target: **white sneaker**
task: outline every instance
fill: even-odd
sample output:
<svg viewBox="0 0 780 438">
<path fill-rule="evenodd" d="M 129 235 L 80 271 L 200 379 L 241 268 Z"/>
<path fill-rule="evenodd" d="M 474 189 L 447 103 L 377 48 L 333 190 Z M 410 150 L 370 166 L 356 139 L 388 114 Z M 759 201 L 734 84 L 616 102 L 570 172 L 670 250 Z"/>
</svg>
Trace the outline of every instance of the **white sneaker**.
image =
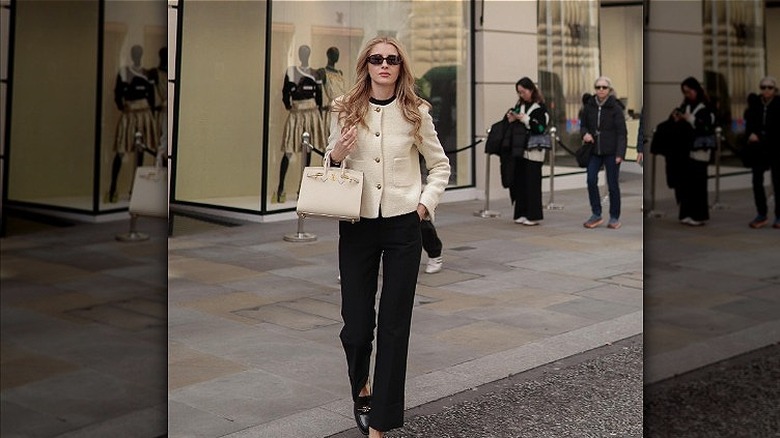
<svg viewBox="0 0 780 438">
<path fill-rule="evenodd" d="M 695 220 L 690 217 L 686 217 L 679 221 L 683 224 L 685 224 L 691 226 L 701 226 L 705 224 L 705 222 L 703 221 L 699 221 Z"/>
<path fill-rule="evenodd" d="M 529 220 L 525 217 L 521 217 L 519 218 L 514 220 L 515 223 L 524 225 L 529 226 L 533 226 L 538 225 L 538 222 Z"/>
<path fill-rule="evenodd" d="M 442 270 L 443 259 L 440 255 L 440 257 L 429 258 L 425 270 L 425 272 L 429 274 L 436 273 Z"/>
</svg>

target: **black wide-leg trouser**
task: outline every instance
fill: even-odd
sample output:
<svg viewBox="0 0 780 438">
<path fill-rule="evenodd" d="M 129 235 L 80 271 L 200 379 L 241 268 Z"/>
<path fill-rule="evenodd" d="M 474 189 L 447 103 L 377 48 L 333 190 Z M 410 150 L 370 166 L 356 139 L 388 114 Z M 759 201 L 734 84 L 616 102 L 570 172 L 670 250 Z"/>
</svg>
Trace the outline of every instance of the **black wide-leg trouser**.
<svg viewBox="0 0 780 438">
<path fill-rule="evenodd" d="M 376 327 L 377 350 L 372 391 L 370 426 L 380 432 L 403 426 L 404 392 L 412 311 L 422 248 L 419 215 L 414 211 L 400 216 L 371 219 L 362 218 L 354 224 L 342 221 L 339 225 L 339 265 L 341 278 L 342 316 L 344 323 L 340 336 L 346 356 L 353 400 L 357 400 L 358 394 L 368 381 L 374 331 Z M 380 258 L 383 266 L 383 284 L 377 313 L 375 308 Z"/>
<path fill-rule="evenodd" d="M 681 178 L 679 184 L 681 185 L 680 189 L 679 210 L 678 218 L 682 219 L 689 217 L 697 221 L 706 221 L 710 219 L 709 213 L 708 194 L 708 162 L 703 162 L 689 158 L 686 164 L 685 173 Z"/>
</svg>

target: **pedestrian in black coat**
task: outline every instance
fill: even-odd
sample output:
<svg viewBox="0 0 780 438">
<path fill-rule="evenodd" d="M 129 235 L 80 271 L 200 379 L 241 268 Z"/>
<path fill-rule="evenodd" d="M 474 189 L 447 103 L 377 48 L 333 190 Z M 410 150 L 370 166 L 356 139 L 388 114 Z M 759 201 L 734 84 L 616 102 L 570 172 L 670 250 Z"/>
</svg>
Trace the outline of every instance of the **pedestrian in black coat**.
<svg viewBox="0 0 780 438">
<path fill-rule="evenodd" d="M 514 222 L 520 224 L 528 226 L 535 226 L 543 219 L 542 198 L 542 167 L 545 157 L 545 150 L 537 147 L 528 147 L 530 136 L 539 135 L 546 133 L 549 117 L 541 93 L 531 79 L 523 76 L 515 85 L 519 100 L 514 107 L 507 112 L 506 118 L 514 131 L 523 135 L 523 143 L 518 155 L 513 152 L 514 172 L 512 183 L 510 187 L 510 196 L 514 204 Z"/>
<path fill-rule="evenodd" d="M 587 180 L 588 192 L 592 215 L 583 225 L 587 228 L 594 228 L 603 223 L 601 201 L 598 186 L 598 173 L 603 165 L 606 173 L 609 196 L 609 210 L 610 218 L 607 226 L 612 229 L 618 229 L 621 225 L 619 220 L 621 209 L 620 191 L 618 182 L 619 174 L 619 167 L 625 157 L 627 142 L 627 129 L 623 105 L 617 98 L 610 78 L 601 75 L 594 83 L 595 95 L 585 94 L 583 98 L 583 108 L 581 112 L 581 126 L 582 142 L 587 143 L 594 143 L 594 148 L 587 166 Z"/>
<path fill-rule="evenodd" d="M 708 175 L 707 170 L 712 154 L 713 141 L 709 142 L 709 146 L 699 147 L 699 140 L 714 138 L 715 126 L 715 115 L 710 103 L 709 97 L 697 79 L 688 76 L 681 84 L 681 91 L 684 97 L 682 104 L 672 112 L 670 119 L 676 124 L 680 134 L 679 140 L 685 142 L 682 146 L 687 146 L 683 151 L 687 150 L 687 157 L 682 158 L 679 166 L 674 166 L 673 171 L 679 173 L 671 178 L 674 180 L 679 209 L 678 218 L 681 223 L 692 226 L 702 226 L 709 218 L 708 191 Z"/>
<path fill-rule="evenodd" d="M 746 163 L 752 170 L 752 183 L 757 215 L 748 225 L 752 228 L 760 228 L 768 224 L 768 209 L 766 195 L 764 187 L 764 174 L 767 170 L 771 170 L 771 178 L 775 200 L 775 220 L 772 227 L 780 229 L 780 203 L 777 199 L 780 188 L 780 100 L 777 96 L 777 81 L 772 77 L 764 77 L 760 82 L 760 96 L 752 93 L 748 96 L 748 105 L 744 115 L 746 126 L 745 132 L 747 139 L 747 143 L 744 153 Z"/>
</svg>

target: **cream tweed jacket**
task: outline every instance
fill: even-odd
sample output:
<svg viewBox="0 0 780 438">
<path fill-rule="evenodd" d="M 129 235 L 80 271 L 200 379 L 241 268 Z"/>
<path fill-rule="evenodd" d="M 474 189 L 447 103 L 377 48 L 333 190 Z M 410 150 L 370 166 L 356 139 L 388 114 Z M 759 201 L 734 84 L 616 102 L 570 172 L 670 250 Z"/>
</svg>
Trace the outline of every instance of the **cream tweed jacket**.
<svg viewBox="0 0 780 438">
<path fill-rule="evenodd" d="M 368 113 L 365 118 L 368 128 L 358 125 L 357 148 L 345 158 L 345 167 L 364 172 L 364 181 L 360 216 L 366 218 L 378 218 L 380 210 L 383 217 L 399 216 L 415 211 L 419 203 L 425 205 L 431 220 L 449 179 L 450 171 L 449 161 L 438 139 L 432 119 L 425 104 L 420 106 L 422 121 L 420 132 L 423 144 L 415 144 L 412 125 L 404 119 L 399 105 L 395 101 L 383 106 L 370 103 Z M 331 118 L 330 134 L 326 151 L 332 150 L 340 136 L 342 125 L 339 121 L 338 114 L 333 114 Z M 429 171 L 424 189 L 421 176 L 419 154 L 423 156 Z"/>
</svg>

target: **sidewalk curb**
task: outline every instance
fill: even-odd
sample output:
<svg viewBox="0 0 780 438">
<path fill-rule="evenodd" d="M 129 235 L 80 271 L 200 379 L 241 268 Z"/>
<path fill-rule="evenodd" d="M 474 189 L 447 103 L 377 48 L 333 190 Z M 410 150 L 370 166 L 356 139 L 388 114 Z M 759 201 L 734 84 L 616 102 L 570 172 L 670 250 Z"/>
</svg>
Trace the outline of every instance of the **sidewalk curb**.
<svg viewBox="0 0 780 438">
<path fill-rule="evenodd" d="M 449 396 L 553 362 L 643 333 L 643 311 L 637 311 L 626 315 L 532 343 L 513 349 L 493 354 L 407 380 L 407 391 L 406 410 Z M 283 438 L 322 438 L 355 428 L 351 413 L 352 401 L 348 397 L 337 400 L 322 407 L 315 408 L 223 436 L 230 438 L 268 437 Z"/>
<path fill-rule="evenodd" d="M 693 344 L 683 348 L 656 355 L 646 354 L 644 362 L 644 384 L 649 385 L 755 350 L 780 342 L 780 321 L 769 321 L 743 330 Z"/>
</svg>

